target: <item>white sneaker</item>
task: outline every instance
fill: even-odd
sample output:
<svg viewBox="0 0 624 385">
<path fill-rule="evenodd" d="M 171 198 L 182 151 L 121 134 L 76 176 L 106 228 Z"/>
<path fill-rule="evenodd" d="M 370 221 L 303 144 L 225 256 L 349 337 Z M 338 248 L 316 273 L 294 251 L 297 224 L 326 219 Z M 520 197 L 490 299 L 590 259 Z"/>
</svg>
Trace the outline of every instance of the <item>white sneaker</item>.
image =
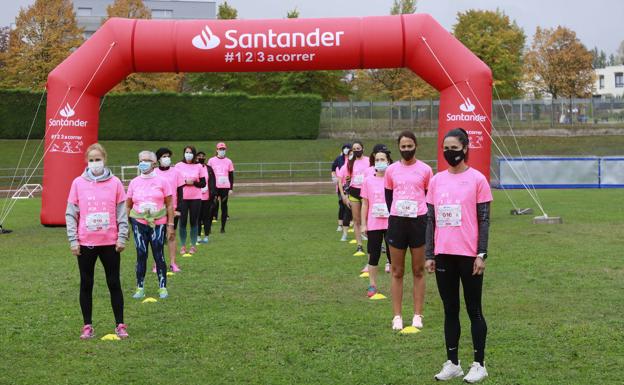
<svg viewBox="0 0 624 385">
<path fill-rule="evenodd" d="M 336 232 L 338 232 L 342 231 L 342 226 L 339 225 L 336 230 Z"/>
<path fill-rule="evenodd" d="M 340 240 L 342 242 L 346 242 L 347 240 L 347 234 L 343 234 Z"/>
<path fill-rule="evenodd" d="M 433 377 L 437 380 L 442 381 L 450 380 L 454 378 L 459 377 L 465 375 L 461 367 L 461 363 L 462 362 L 458 361 L 458 365 L 453 364 L 452 361 L 449 360 L 444 363 L 441 371 Z"/>
<path fill-rule="evenodd" d="M 361 235 L 361 239 L 364 241 L 368 241 L 368 239 L 366 235 L 362 234 Z"/>
<path fill-rule="evenodd" d="M 386 263 L 385 266 L 385 273 L 390 273 L 391 271 L 391 265 L 390 263 Z"/>
<path fill-rule="evenodd" d="M 399 315 L 398 315 L 394 317 L 392 321 L 392 330 L 396 330 L 399 331 L 403 330 L 403 324 L 402 317 Z"/>
<path fill-rule="evenodd" d="M 479 382 L 486 378 L 488 375 L 486 368 L 482 366 L 477 362 L 473 362 L 468 373 L 464 378 L 464 381 L 468 383 L 474 383 Z"/>
<path fill-rule="evenodd" d="M 422 329 L 423 328 L 422 315 L 415 314 L 413 318 L 412 325 L 414 327 L 418 329 Z"/>
</svg>

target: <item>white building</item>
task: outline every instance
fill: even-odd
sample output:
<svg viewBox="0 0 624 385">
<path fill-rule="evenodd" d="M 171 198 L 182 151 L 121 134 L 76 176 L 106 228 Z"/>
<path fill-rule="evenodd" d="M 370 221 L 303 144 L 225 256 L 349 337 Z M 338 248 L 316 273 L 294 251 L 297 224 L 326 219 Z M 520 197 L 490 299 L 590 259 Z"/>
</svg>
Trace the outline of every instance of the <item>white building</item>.
<svg viewBox="0 0 624 385">
<path fill-rule="evenodd" d="M 216 19 L 216 0 L 144 0 L 143 2 L 151 11 L 153 19 Z M 76 16 L 78 26 L 84 28 L 84 36 L 86 39 L 92 36 L 106 18 L 107 16 L 106 8 L 114 2 L 114 0 L 73 0 L 74 9 Z"/>
<path fill-rule="evenodd" d="M 605 68 L 595 70 L 596 76 L 594 96 L 613 97 L 624 97 L 624 65 L 620 65 L 618 66 L 608 66 Z"/>
</svg>

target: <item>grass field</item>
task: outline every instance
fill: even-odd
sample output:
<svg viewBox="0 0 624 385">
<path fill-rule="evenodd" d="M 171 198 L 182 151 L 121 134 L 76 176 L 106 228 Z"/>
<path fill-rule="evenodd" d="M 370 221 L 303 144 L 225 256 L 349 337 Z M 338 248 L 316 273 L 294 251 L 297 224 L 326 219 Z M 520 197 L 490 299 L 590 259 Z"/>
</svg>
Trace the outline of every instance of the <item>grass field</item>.
<svg viewBox="0 0 624 385">
<path fill-rule="evenodd" d="M 39 200 L 20 201 L 6 224 L 14 233 L 0 236 L 2 267 L 0 314 L 0 384 L 434 384 L 433 376 L 445 361 L 441 304 L 433 276 L 428 276 L 424 331 L 414 336 L 400 336 L 390 330 L 391 309 L 389 300 L 376 302 L 365 299 L 366 281 L 357 277 L 365 258 L 352 257 L 353 246 L 340 243 L 335 228 L 335 196 L 235 198 L 230 202 L 232 219 L 225 235 L 215 234 L 195 257 L 180 260 L 183 272 L 169 279 L 170 298 L 149 305 L 132 300 L 135 254 L 132 247 L 122 254 L 122 283 L 126 299 L 125 316 L 131 338 L 124 341 L 78 340 L 82 321 L 78 301 L 78 271 L 75 259 L 70 255 L 63 228 L 42 228 L 38 223 Z M 624 264 L 622 260 L 622 193 L 618 190 L 552 190 L 540 192 L 549 214 L 564 216 L 563 226 L 531 225 L 531 218 L 509 216 L 510 206 L 501 192 L 495 192 L 488 266 L 485 279 L 484 310 L 489 329 L 486 363 L 491 376 L 485 384 L 622 384 L 624 373 L 624 321 Z M 101 265 L 97 266 L 94 296 L 94 325 L 98 337 L 113 331 L 113 320 Z M 463 331 L 459 356 L 466 368 L 472 360 L 468 317 L 462 313 Z M 148 272 L 147 295 L 156 295 L 156 278 Z M 521 206 L 530 206 L 525 192 L 511 191 Z M 405 295 L 404 317 L 410 319 L 411 295 Z M 381 277 L 380 291 L 389 294 L 389 276 Z"/>
</svg>

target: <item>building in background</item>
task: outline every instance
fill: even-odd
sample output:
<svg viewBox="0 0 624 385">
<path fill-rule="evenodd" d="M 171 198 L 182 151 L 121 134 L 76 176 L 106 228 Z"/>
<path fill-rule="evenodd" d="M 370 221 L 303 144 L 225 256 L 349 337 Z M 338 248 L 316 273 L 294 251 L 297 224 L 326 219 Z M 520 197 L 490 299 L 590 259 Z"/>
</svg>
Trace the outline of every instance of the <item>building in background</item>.
<svg viewBox="0 0 624 385">
<path fill-rule="evenodd" d="M 153 19 L 216 19 L 216 0 L 143 0 L 144 3 L 151 11 Z M 74 9 L 77 21 L 79 27 L 84 28 L 84 33 L 85 39 L 91 37 L 100 26 L 107 15 L 106 8 L 114 2 L 113 0 L 73 0 Z"/>
<path fill-rule="evenodd" d="M 624 97 L 624 65 L 620 65 L 618 66 L 609 66 L 595 70 L 596 76 L 594 91 L 594 96 L 605 97 Z"/>
</svg>

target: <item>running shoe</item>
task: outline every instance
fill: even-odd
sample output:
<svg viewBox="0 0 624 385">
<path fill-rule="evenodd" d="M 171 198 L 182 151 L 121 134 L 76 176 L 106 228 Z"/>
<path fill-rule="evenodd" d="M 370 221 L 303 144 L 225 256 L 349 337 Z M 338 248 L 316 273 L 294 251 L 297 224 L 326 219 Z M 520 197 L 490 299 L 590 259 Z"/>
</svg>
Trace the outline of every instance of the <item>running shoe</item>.
<svg viewBox="0 0 624 385">
<path fill-rule="evenodd" d="M 206 235 L 203 239 L 203 243 L 207 244 L 208 242 L 209 244 L 209 237 L 207 236 Z"/>
<path fill-rule="evenodd" d="M 195 246 L 192 246 L 189 251 L 189 254 L 193 255 L 194 254 L 198 251 L 197 250 Z"/>
<path fill-rule="evenodd" d="M 122 339 L 124 339 L 128 337 L 127 329 L 127 325 L 123 323 L 121 323 L 115 328 L 115 332 L 118 337 Z"/>
<path fill-rule="evenodd" d="M 385 273 L 390 273 L 391 271 L 391 265 L 390 263 L 386 263 L 385 266 Z"/>
<path fill-rule="evenodd" d="M 94 337 L 94 330 L 91 324 L 88 324 L 84 325 L 81 332 L 80 339 L 87 340 L 85 339 L 90 339 Z"/>
<path fill-rule="evenodd" d="M 488 375 L 486 368 L 477 362 L 473 362 L 468 373 L 464 378 L 464 381 L 468 383 L 474 383 L 479 382 L 486 378 Z"/>
<path fill-rule="evenodd" d="M 336 232 L 338 232 L 342 231 L 342 226 L 339 225 L 336 230 Z"/>
<path fill-rule="evenodd" d="M 203 237 L 199 236 L 198 237 L 196 244 L 197 245 L 202 244 L 200 243 L 204 243 L 202 238 Z"/>
<path fill-rule="evenodd" d="M 347 234 L 343 234 L 340 240 L 342 242 L 346 242 L 347 240 Z"/>
<path fill-rule="evenodd" d="M 133 296 L 132 297 L 136 299 L 141 299 L 145 297 L 145 292 L 144 288 L 137 288 Z"/>
<path fill-rule="evenodd" d="M 187 251 L 186 246 L 182 246 L 180 250 L 180 254 L 185 255 L 183 254 L 187 254 Z"/>
<path fill-rule="evenodd" d="M 415 314 L 413 318 L 412 325 L 414 327 L 418 329 L 422 329 L 423 328 L 422 315 Z"/>
<path fill-rule="evenodd" d="M 365 256 L 366 254 L 364 253 L 362 245 L 358 245 L 356 252 L 352 255 L 357 256 Z"/>
<path fill-rule="evenodd" d="M 362 273 L 369 272 L 369 266 L 367 263 L 362 270 L 360 272 Z"/>
<path fill-rule="evenodd" d="M 397 315 L 393 318 L 392 323 L 392 330 L 401 331 L 403 328 L 403 324 L 402 317 L 399 315 Z"/>
<path fill-rule="evenodd" d="M 361 236 L 362 240 L 367 241 L 368 239 L 366 235 L 362 233 Z"/>
<path fill-rule="evenodd" d="M 448 360 L 443 365 L 442 369 L 439 373 L 434 376 L 435 380 L 442 381 L 450 380 L 454 378 L 463 376 L 464 373 L 461 367 L 461 363 L 462 362 L 458 361 L 458 365 L 453 364 L 452 361 Z"/>
<path fill-rule="evenodd" d="M 168 297 L 169 296 L 167 288 L 164 287 L 159 289 L 159 297 L 162 299 L 164 299 Z"/>
<path fill-rule="evenodd" d="M 173 263 L 170 266 L 172 272 L 177 273 L 181 271 L 181 270 L 177 264 Z"/>
<path fill-rule="evenodd" d="M 376 286 L 370 285 L 369 284 L 367 291 L 367 295 L 369 298 L 377 294 L 377 290 Z"/>
</svg>

